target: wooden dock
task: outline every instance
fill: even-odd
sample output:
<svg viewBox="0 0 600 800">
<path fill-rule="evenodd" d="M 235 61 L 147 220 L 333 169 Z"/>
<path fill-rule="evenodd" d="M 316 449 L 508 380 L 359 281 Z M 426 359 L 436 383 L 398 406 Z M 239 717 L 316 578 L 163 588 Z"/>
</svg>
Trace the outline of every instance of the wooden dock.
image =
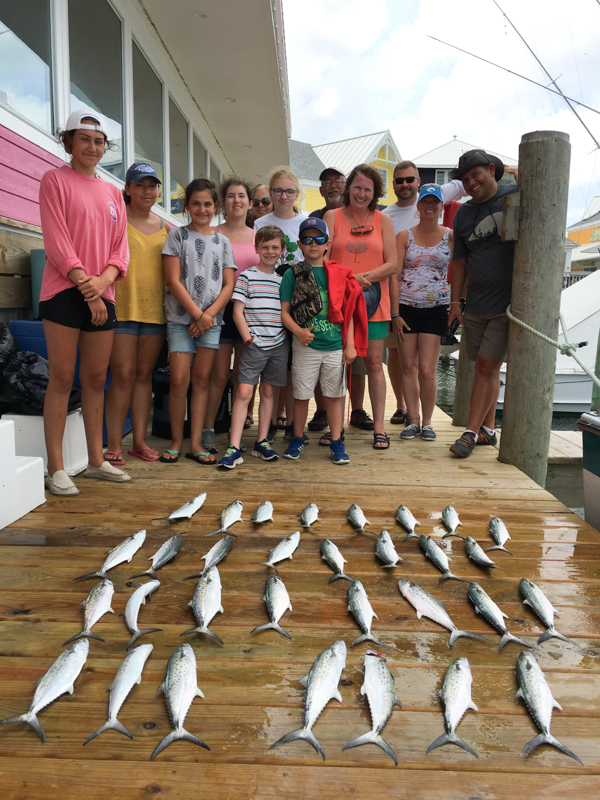
<svg viewBox="0 0 600 800">
<path fill-rule="evenodd" d="M 63 642 L 81 629 L 81 606 L 94 581 L 73 583 L 75 577 L 101 567 L 107 550 L 138 529 L 147 528 L 147 542 L 130 563 L 113 569 L 115 615 L 107 615 L 93 628 L 107 643 L 91 640 L 89 658 L 72 695 L 66 695 L 40 713 L 46 744 L 25 724 L 0 726 L 0 797 L 28 800 L 190 798 L 398 798 L 600 798 L 600 534 L 513 467 L 498 462 L 495 448 L 481 446 L 468 461 L 452 458 L 447 449 L 458 433 L 440 410 L 435 419 L 437 442 L 399 441 L 399 427 L 389 425 L 393 445 L 385 454 L 373 451 L 369 434 L 352 430 L 345 437 L 352 464 L 336 469 L 314 434 L 300 461 L 266 464 L 250 457 L 236 471 L 223 473 L 181 458 L 176 466 L 127 461 L 134 481 L 122 487 L 78 478 L 79 497 L 54 499 L 0 533 L 0 719 L 28 710 L 36 682 L 61 651 Z M 580 644 L 580 649 L 553 638 L 534 651 L 563 710 L 554 712 L 552 732 L 582 759 L 584 767 L 552 748 L 542 747 L 526 758 L 522 748 L 537 732 L 516 692 L 515 663 L 521 648 L 511 643 L 498 652 L 499 637 L 471 608 L 464 584 L 449 580 L 438 587 L 438 574 L 414 540 L 406 543 L 393 515 L 399 504 L 407 505 L 422 524 L 418 531 L 441 539 L 441 509 L 454 504 L 464 525 L 460 531 L 492 544 L 486 528 L 491 515 L 501 516 L 510 531 L 512 556 L 492 552 L 500 568 L 487 573 L 467 560 L 460 539 L 444 540 L 456 575 L 479 582 L 508 615 L 508 630 L 534 644 L 544 628 L 519 596 L 518 580 L 526 576 L 540 585 L 560 612 L 557 629 Z M 395 710 L 383 734 L 400 759 L 398 768 L 378 747 L 366 746 L 342 752 L 344 744 L 371 728 L 368 707 L 360 692 L 365 644 L 350 649 L 340 689 L 344 703 L 331 702 L 313 728 L 328 757 L 325 762 L 302 740 L 269 751 L 279 737 L 301 725 L 304 693 L 298 682 L 321 650 L 340 637 L 349 645 L 361 632 L 346 610 L 347 581 L 327 582 L 332 573 L 318 555 L 321 538 L 335 540 L 347 560 L 347 573 L 363 582 L 377 615 L 373 632 L 391 647 L 386 654 L 403 708 Z M 107 689 L 123 657 L 129 636 L 120 614 L 133 587 L 128 577 L 146 568 L 148 557 L 177 529 L 185 543 L 175 560 L 159 572 L 161 586 L 140 614 L 140 626 L 163 628 L 139 641 L 155 644 L 140 685 L 135 687 L 119 716 L 134 740 L 109 730 L 83 748 L 84 738 L 107 719 Z M 203 535 L 218 528 L 218 513 L 235 497 L 244 501 L 244 522 L 233 525 L 234 549 L 220 566 L 224 611 L 211 625 L 225 646 L 205 637 L 179 637 L 194 622 L 187 604 L 195 584 L 181 580 L 201 568 L 201 557 L 216 541 Z M 211 746 L 210 753 L 180 740 L 149 762 L 151 752 L 170 727 L 162 694 L 157 694 L 170 653 L 184 641 L 191 641 L 198 661 L 198 683 L 206 699 L 195 699 L 184 726 Z M 292 636 L 291 643 L 273 631 L 250 635 L 251 628 L 268 621 L 261 598 L 268 569 L 257 565 L 276 542 L 298 528 L 297 514 L 312 500 L 320 506 L 318 529 L 304 531 L 296 556 L 279 567 L 294 606 L 280 623 Z M 449 745 L 426 755 L 427 746 L 443 732 L 443 718 L 435 695 L 449 662 L 466 655 L 473 671 L 473 698 L 480 712 L 468 711 L 458 730 L 480 759 Z M 420 584 L 444 601 L 457 626 L 489 636 L 490 642 L 461 639 L 449 651 L 447 631 L 417 615 L 398 592 L 397 581 L 404 576 Z M 389 530 L 407 569 L 382 570 L 374 552 L 374 538 L 384 527 Z M 209 497 L 195 518 L 175 528 L 156 520 L 203 490 Z M 355 534 L 346 521 L 346 511 L 353 501 L 361 505 L 374 533 Z M 248 521 L 254 508 L 266 498 L 275 504 L 275 522 L 259 528 Z"/>
</svg>

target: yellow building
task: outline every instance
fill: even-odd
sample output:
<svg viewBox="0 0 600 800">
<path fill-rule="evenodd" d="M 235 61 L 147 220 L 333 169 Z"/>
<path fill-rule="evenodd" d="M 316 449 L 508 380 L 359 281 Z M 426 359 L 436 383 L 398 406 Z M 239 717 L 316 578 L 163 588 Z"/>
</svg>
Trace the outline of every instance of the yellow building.
<svg viewBox="0 0 600 800">
<path fill-rule="evenodd" d="M 570 262 L 567 266 L 567 270 L 575 278 L 584 276 L 600 268 L 600 196 L 595 196 L 586 210 L 582 220 L 568 227 L 567 232 L 568 237 L 575 245 L 570 254 Z"/>
</svg>

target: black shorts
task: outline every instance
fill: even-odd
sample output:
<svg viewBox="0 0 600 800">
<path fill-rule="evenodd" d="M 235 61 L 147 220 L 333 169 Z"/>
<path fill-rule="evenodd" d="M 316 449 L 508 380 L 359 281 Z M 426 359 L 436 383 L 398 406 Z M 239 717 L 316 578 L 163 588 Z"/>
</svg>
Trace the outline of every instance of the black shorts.
<svg viewBox="0 0 600 800">
<path fill-rule="evenodd" d="M 233 317 L 233 301 L 229 301 L 225 307 L 223 314 L 223 324 L 221 328 L 220 344 L 230 344 L 228 345 L 242 344 L 243 340 L 238 330 Z"/>
<path fill-rule="evenodd" d="M 448 328 L 448 312 L 449 306 L 445 305 L 423 308 L 419 308 L 403 304 L 399 305 L 399 313 L 402 318 L 410 328 L 410 330 L 403 329 L 405 334 L 416 333 L 423 333 L 437 335 L 441 337 L 446 335 Z"/>
<path fill-rule="evenodd" d="M 92 317 L 90 308 L 83 295 L 78 288 L 74 287 L 60 292 L 50 299 L 39 303 L 39 312 L 41 319 L 56 323 L 64 326 L 88 332 L 111 330 L 116 328 L 118 323 L 114 304 L 102 298 L 107 310 L 108 316 L 107 321 L 102 325 L 92 325 Z"/>
</svg>

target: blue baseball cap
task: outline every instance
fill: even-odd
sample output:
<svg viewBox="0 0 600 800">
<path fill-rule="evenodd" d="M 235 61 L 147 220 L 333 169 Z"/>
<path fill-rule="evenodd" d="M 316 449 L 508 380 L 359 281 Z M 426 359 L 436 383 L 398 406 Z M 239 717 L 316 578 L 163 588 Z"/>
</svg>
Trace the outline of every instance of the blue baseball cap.
<svg viewBox="0 0 600 800">
<path fill-rule="evenodd" d="M 438 184 L 430 183 L 422 186 L 418 198 L 418 202 L 428 196 L 432 196 L 436 197 L 439 201 L 443 203 L 443 199 L 441 187 Z"/>
<path fill-rule="evenodd" d="M 155 179 L 160 184 L 162 183 L 155 169 L 149 164 L 145 162 L 135 162 L 128 168 L 125 179 L 125 183 L 129 184 L 138 182 L 144 178 L 149 177 Z"/>
<path fill-rule="evenodd" d="M 314 217 L 309 217 L 300 224 L 299 229 L 299 237 L 308 229 L 314 228 L 318 229 L 321 233 L 329 238 L 329 234 L 328 229 L 326 223 L 322 219 Z"/>
</svg>

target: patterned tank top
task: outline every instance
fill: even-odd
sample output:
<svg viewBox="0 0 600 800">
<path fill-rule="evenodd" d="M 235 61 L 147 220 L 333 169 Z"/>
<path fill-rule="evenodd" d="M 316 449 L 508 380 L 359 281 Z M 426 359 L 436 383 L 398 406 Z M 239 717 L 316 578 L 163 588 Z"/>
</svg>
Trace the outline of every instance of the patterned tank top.
<svg viewBox="0 0 600 800">
<path fill-rule="evenodd" d="M 450 229 L 446 228 L 440 243 L 432 247 L 423 247 L 416 244 L 413 236 L 412 229 L 408 229 L 408 244 L 406 250 L 403 269 L 400 281 L 400 303 L 420 308 L 448 305 L 449 301 L 448 268 L 452 255 L 448 240 Z"/>
</svg>

